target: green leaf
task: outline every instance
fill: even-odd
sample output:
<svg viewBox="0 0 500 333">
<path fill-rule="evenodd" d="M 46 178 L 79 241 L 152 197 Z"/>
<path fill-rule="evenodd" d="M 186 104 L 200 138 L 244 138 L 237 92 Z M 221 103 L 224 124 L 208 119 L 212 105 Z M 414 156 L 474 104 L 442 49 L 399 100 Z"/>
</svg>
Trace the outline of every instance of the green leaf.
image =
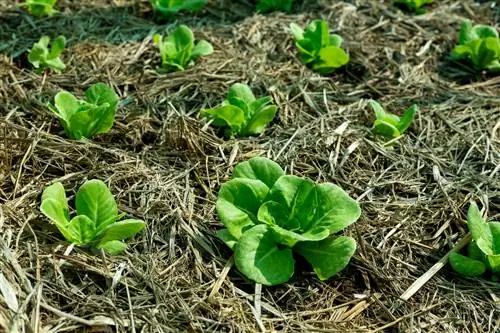
<svg viewBox="0 0 500 333">
<path fill-rule="evenodd" d="M 99 232 L 105 229 L 109 225 L 115 222 L 118 214 L 116 203 L 113 196 L 105 183 L 100 180 L 95 179 L 85 182 L 80 188 L 76 195 L 76 208 L 78 215 L 84 215 L 96 223 L 96 227 Z"/>
<path fill-rule="evenodd" d="M 469 44 L 472 50 L 470 57 L 474 66 L 478 69 L 485 69 L 493 61 L 498 59 L 499 57 L 497 50 L 500 50 L 499 40 L 494 38 L 487 38 L 483 39 L 479 39 L 474 41 Z"/>
<path fill-rule="evenodd" d="M 114 240 L 116 241 L 111 241 L 103 243 L 98 244 L 97 247 L 98 249 L 102 249 L 106 252 L 111 255 L 116 255 L 122 253 L 127 248 L 126 244 L 120 241 Z"/>
<path fill-rule="evenodd" d="M 379 135 L 388 138 L 395 138 L 400 136 L 401 134 L 397 128 L 393 125 L 384 121 L 379 120 L 375 120 L 372 130 L 372 131 L 375 135 Z"/>
<path fill-rule="evenodd" d="M 69 223 L 69 209 L 66 196 L 64 187 L 61 182 L 57 182 L 45 188 L 42 194 L 41 198 L 42 202 L 48 199 L 52 199 L 59 203 L 63 211 L 62 214 Z"/>
<path fill-rule="evenodd" d="M 63 120 L 66 126 L 69 126 L 69 122 L 71 118 L 78 110 L 80 106 L 77 98 L 70 93 L 66 91 L 62 91 L 57 93 L 54 99 L 56 110 L 51 110 L 62 120 Z"/>
<path fill-rule="evenodd" d="M 418 109 L 416 105 L 413 105 L 405 111 L 399 122 L 397 126 L 399 132 L 402 134 L 409 128 L 414 119 L 416 113 Z"/>
<path fill-rule="evenodd" d="M 275 241 L 272 233 L 266 225 L 257 225 L 246 231 L 241 237 L 235 248 L 235 264 L 239 271 L 243 273 L 248 278 L 264 285 L 276 285 L 288 281 L 293 274 L 294 270 L 294 260 L 290 248 L 280 249 Z"/>
<path fill-rule="evenodd" d="M 317 53 L 324 47 L 328 46 L 330 42 L 330 37 L 328 23 L 324 20 L 314 20 L 309 24 L 304 33 L 304 39 L 310 40 L 312 45 L 313 45 L 316 52 Z"/>
<path fill-rule="evenodd" d="M 271 105 L 259 110 L 253 114 L 253 116 L 247 124 L 243 132 L 247 135 L 256 135 L 262 133 L 265 129 L 268 124 L 273 120 L 277 111 L 277 107 L 275 105 Z"/>
<path fill-rule="evenodd" d="M 183 10 L 190 11 L 196 11 L 200 10 L 207 4 L 207 0 L 150 0 L 150 2 L 157 13 L 167 18 L 178 13 L 178 12 Z"/>
<path fill-rule="evenodd" d="M 333 276 L 345 268 L 348 264 L 356 249 L 356 241 L 350 237 L 343 236 L 341 237 L 324 239 L 318 242 L 300 242 L 293 248 L 311 264 L 315 272 L 321 280 L 325 280 Z"/>
<path fill-rule="evenodd" d="M 228 229 L 222 229 L 216 232 L 219 239 L 221 239 L 230 249 L 234 250 L 235 247 L 239 240 L 232 236 Z"/>
<path fill-rule="evenodd" d="M 495 255 L 500 254 L 500 222 L 489 222 L 487 224 L 490 230 L 492 237 L 492 251 Z"/>
<path fill-rule="evenodd" d="M 493 37 L 491 38 L 498 39 L 499 35 L 497 31 L 494 27 L 491 27 L 486 25 L 482 25 L 478 24 L 473 26 L 470 31 L 470 35 L 472 40 L 479 39 L 488 38 Z"/>
<path fill-rule="evenodd" d="M 119 97 L 112 88 L 103 83 L 97 83 L 90 86 L 87 90 L 85 94 L 87 102 L 98 107 L 89 109 L 90 113 L 91 123 L 89 127 L 92 129 L 89 134 L 91 136 L 107 132 L 112 128 L 116 111 L 119 101 Z"/>
<path fill-rule="evenodd" d="M 229 89 L 227 99 L 230 104 L 239 108 L 245 111 L 245 118 L 249 116 L 250 108 L 250 104 L 256 100 L 256 99 L 249 86 L 245 84 L 235 83 Z"/>
<path fill-rule="evenodd" d="M 487 260 L 485 254 L 481 251 L 474 240 L 473 240 L 468 244 L 467 249 L 467 255 L 469 258 L 481 261 Z"/>
<path fill-rule="evenodd" d="M 331 34 L 333 35 L 330 35 L 330 45 L 333 46 L 340 47 L 343 41 L 343 38 L 339 35 L 335 34 Z"/>
<path fill-rule="evenodd" d="M 493 255 L 493 243 L 491 231 L 489 227 L 485 221 L 482 217 L 480 212 L 475 202 L 472 202 L 469 208 L 467 218 L 467 222 L 470 233 L 471 231 L 472 238 L 476 243 L 483 253 L 489 255 Z"/>
<path fill-rule="evenodd" d="M 225 105 L 214 108 L 202 110 L 202 115 L 210 119 L 214 119 L 213 124 L 217 126 L 223 127 L 227 127 L 231 128 L 232 132 L 238 134 L 240 131 L 245 121 L 245 114 L 243 110 L 238 107 L 231 105 Z"/>
<path fill-rule="evenodd" d="M 386 112 L 383 108 L 377 101 L 371 100 L 370 99 L 369 104 L 375 113 L 377 120 L 379 120 L 389 124 L 395 127 L 399 124 L 400 120 L 401 119 L 397 116 L 393 114 Z"/>
<path fill-rule="evenodd" d="M 267 186 L 262 182 L 258 180 L 241 178 L 235 178 L 222 185 L 219 191 L 218 198 L 216 205 L 216 209 L 219 217 L 229 231 L 236 239 L 240 238 L 245 229 L 257 223 L 257 216 L 258 210 L 269 190 Z"/>
<path fill-rule="evenodd" d="M 264 13 L 272 11 L 277 10 L 288 12 L 291 11 L 292 7 L 292 0 L 260 0 L 257 4 L 257 11 Z"/>
<path fill-rule="evenodd" d="M 449 262 L 453 269 L 461 275 L 466 276 L 473 277 L 481 275 L 485 272 L 486 268 L 484 264 L 480 261 L 473 259 L 467 257 L 456 252 L 451 252 L 449 258 Z"/>
<path fill-rule="evenodd" d="M 106 228 L 102 229 L 100 236 L 100 242 L 103 243 L 110 241 L 117 240 L 123 240 L 128 238 L 134 235 L 142 230 L 146 225 L 144 221 L 135 219 L 129 219 L 110 224 Z"/>
<path fill-rule="evenodd" d="M 328 229 L 323 227 L 313 229 L 304 233 L 298 233 L 281 227 L 277 225 L 270 226 L 270 227 L 274 234 L 274 238 L 277 243 L 290 247 L 294 247 L 298 242 L 313 241 L 319 241 L 324 239 L 328 237 L 330 233 Z"/>
<path fill-rule="evenodd" d="M 269 159 L 262 157 L 255 157 L 245 161 L 237 164 L 233 171 L 232 178 L 245 178 L 259 180 L 265 184 L 270 189 L 274 184 L 280 177 L 284 175 L 284 172 L 280 166 L 275 162 Z"/>
<path fill-rule="evenodd" d="M 213 51 L 213 46 L 208 42 L 204 40 L 202 40 L 197 43 L 193 49 L 191 56 L 191 59 L 195 60 L 202 56 L 204 56 L 212 54 L 214 50 Z"/>
<path fill-rule="evenodd" d="M 73 218 L 67 227 L 67 228 L 72 235 L 74 235 L 74 241 L 78 245 L 85 245 L 90 244 L 93 240 L 95 236 L 96 232 L 96 226 L 95 222 L 88 217 L 84 215 L 78 215 Z"/>
<path fill-rule="evenodd" d="M 97 83 L 92 85 L 86 90 L 85 94 L 86 102 L 99 106 L 107 104 L 109 108 L 114 110 L 118 106 L 119 100 L 118 96 L 113 89 L 107 85 L 103 83 Z"/>
<path fill-rule="evenodd" d="M 51 46 L 51 50 L 48 55 L 47 59 L 54 59 L 58 57 L 64 50 L 66 45 L 66 40 L 64 36 L 60 35 L 54 39 Z"/>
<path fill-rule="evenodd" d="M 72 243 L 75 242 L 75 235 L 70 231 L 67 228 L 70 222 L 69 220 L 69 216 L 66 215 L 65 208 L 62 203 L 52 198 L 48 198 L 43 200 L 40 207 L 41 212 L 53 222 L 61 233 L 65 238 L 67 240 Z"/>
<path fill-rule="evenodd" d="M 471 45 L 465 44 L 467 45 L 458 45 L 453 49 L 451 54 L 451 58 L 455 60 L 460 60 L 469 57 L 473 51 L 470 46 Z"/>
<path fill-rule="evenodd" d="M 459 45 L 464 45 L 468 43 L 474 39 L 474 36 L 471 36 L 472 26 L 472 22 L 469 20 L 464 20 L 461 25 L 460 31 L 459 34 Z"/>
<path fill-rule="evenodd" d="M 322 74 L 328 74 L 332 72 L 337 68 L 341 67 L 349 62 L 349 56 L 341 48 L 331 45 L 333 46 L 322 47 L 318 54 L 317 60 L 313 63 L 313 70 L 318 72 Z"/>
</svg>

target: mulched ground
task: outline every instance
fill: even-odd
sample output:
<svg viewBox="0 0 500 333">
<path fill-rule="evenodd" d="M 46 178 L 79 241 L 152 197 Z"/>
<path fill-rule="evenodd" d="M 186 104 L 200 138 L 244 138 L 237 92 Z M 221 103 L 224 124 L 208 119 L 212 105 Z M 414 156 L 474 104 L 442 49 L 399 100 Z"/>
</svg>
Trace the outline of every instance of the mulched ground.
<svg viewBox="0 0 500 333">
<path fill-rule="evenodd" d="M 0 296 L 0 331 L 15 332 L 424 332 L 499 332 L 500 285 L 484 279 L 462 278 L 445 266 L 406 303 L 398 297 L 466 235 L 465 214 L 470 199 L 483 203 L 490 218 L 500 219 L 500 76 L 472 75 L 465 65 L 451 63 L 447 56 L 454 46 L 461 21 L 466 17 L 477 23 L 497 25 L 500 14 L 494 2 L 437 1 L 425 15 L 410 16 L 382 1 L 299 1 L 293 13 L 254 14 L 248 1 L 212 1 L 207 9 L 195 15 L 183 15 L 166 24 L 155 23 L 147 1 L 59 1 L 60 15 L 36 20 L 3 0 L 0 8 L 0 269 L 20 304 L 17 313 L 10 310 Z M 219 185 L 230 177 L 234 164 L 258 154 L 274 159 L 291 173 L 338 184 L 361 203 L 363 217 L 345 232 L 358 240 L 358 250 L 349 267 L 336 277 L 321 283 L 306 264 L 300 262 L 290 283 L 262 290 L 241 276 L 232 266 L 231 253 L 214 235 L 221 226 L 213 209 Z M 125 255 L 99 257 L 67 244 L 39 210 L 41 192 L 46 185 L 60 180 L 71 194 L 87 179 L 104 179 L 116 196 L 121 211 L 147 221 L 147 229 L 132 240 Z M 61 88 L 78 94 L 97 81 L 113 85 L 122 100 L 113 130 L 88 143 L 67 140 L 61 127 L 45 106 Z M 198 114 L 200 109 L 217 105 L 224 99 L 229 86 L 236 82 L 247 82 L 258 95 L 271 94 L 279 108 L 278 116 L 265 133 L 259 137 L 225 141 Z M 342 35 L 352 63 L 330 76 L 321 77 L 301 65 L 287 28 L 292 21 L 303 26 L 315 18 L 327 18 L 333 31 Z M 182 22 L 193 28 L 197 38 L 211 41 L 216 52 L 182 73 L 158 74 L 159 56 L 149 37 L 154 33 L 169 31 Z M 388 110 L 399 114 L 414 102 L 421 107 L 415 122 L 407 134 L 390 147 L 370 137 L 370 127 L 374 117 L 367 103 L 369 99 L 378 99 Z M 44 34 L 65 34 L 70 44 L 62 56 L 68 68 L 63 74 L 35 75 L 26 60 L 26 50 Z"/>
</svg>

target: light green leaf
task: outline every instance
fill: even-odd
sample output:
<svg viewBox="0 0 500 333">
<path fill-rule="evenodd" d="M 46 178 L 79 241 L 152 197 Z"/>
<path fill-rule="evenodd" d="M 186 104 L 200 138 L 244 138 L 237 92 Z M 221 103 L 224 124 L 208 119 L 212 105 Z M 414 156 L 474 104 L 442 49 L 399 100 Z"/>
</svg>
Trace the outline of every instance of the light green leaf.
<svg viewBox="0 0 500 333">
<path fill-rule="evenodd" d="M 105 243 L 109 241 L 118 240 L 123 240 L 128 238 L 134 235 L 142 230 L 146 225 L 144 221 L 135 219 L 129 219 L 117 222 L 116 222 L 109 225 L 101 231 L 100 236 L 100 243 Z"/>
<path fill-rule="evenodd" d="M 328 23 L 324 20 L 314 20 L 309 24 L 304 33 L 304 39 L 309 39 L 317 52 L 318 52 L 324 47 L 328 46 L 330 43 L 330 37 Z"/>
<path fill-rule="evenodd" d="M 341 36 L 336 34 L 332 34 L 331 36 L 330 34 L 330 42 L 329 44 L 333 46 L 340 47 L 343 41 L 343 38 Z"/>
<path fill-rule="evenodd" d="M 104 249 L 104 251 L 111 255 L 117 255 L 121 253 L 126 250 L 127 246 L 125 243 L 120 241 L 114 240 L 115 241 L 110 241 L 103 243 L 98 244 L 97 247 L 99 249 Z"/>
<path fill-rule="evenodd" d="M 324 227 L 315 228 L 304 233 L 298 233 L 281 227 L 276 225 L 270 227 L 274 234 L 274 238 L 277 243 L 290 247 L 294 247 L 298 242 L 313 241 L 319 241 L 324 239 L 328 237 L 330 233 L 328 229 Z"/>
<path fill-rule="evenodd" d="M 458 45 L 453 49 L 451 54 L 451 58 L 455 60 L 460 60 L 469 57 L 470 55 L 473 51 L 468 43 L 465 45 Z"/>
<path fill-rule="evenodd" d="M 356 249 L 356 241 L 350 237 L 342 236 L 343 237 L 329 238 L 315 242 L 300 242 L 293 248 L 311 264 L 315 272 L 321 280 L 325 280 L 333 276 L 345 268 L 348 264 Z"/>
<path fill-rule="evenodd" d="M 40 207 L 41 212 L 53 222 L 64 237 L 70 242 L 75 242 L 75 235 L 70 231 L 67 228 L 70 222 L 67 214 L 65 210 L 64 204 L 60 202 L 53 198 L 48 198 L 43 200 Z"/>
<path fill-rule="evenodd" d="M 69 121 L 73 115 L 77 112 L 80 106 L 77 98 L 70 93 L 66 91 L 62 91 L 57 93 L 54 99 L 55 105 L 57 112 L 53 112 L 60 118 L 65 122 L 68 127 Z"/>
<path fill-rule="evenodd" d="M 57 182 L 45 188 L 42 194 L 41 198 L 42 202 L 48 199 L 52 199 L 59 203 L 63 211 L 63 215 L 69 223 L 69 209 L 66 195 L 64 187 L 61 182 Z"/>
<path fill-rule="evenodd" d="M 243 178 L 254 179 L 262 181 L 270 189 L 274 184 L 280 177 L 284 175 L 284 172 L 280 166 L 275 162 L 269 159 L 262 157 L 255 157 L 245 161 L 237 164 L 233 171 L 232 178 Z"/>
<path fill-rule="evenodd" d="M 245 114 L 243 110 L 238 107 L 231 105 L 225 105 L 214 108 L 202 110 L 202 115 L 210 119 L 214 120 L 213 124 L 217 126 L 224 127 L 226 126 L 231 128 L 234 133 L 238 133 L 243 125 L 245 121 Z"/>
<path fill-rule="evenodd" d="M 332 46 L 323 47 L 319 52 L 316 60 L 313 64 L 313 70 L 318 72 L 322 74 L 328 74 L 332 72 L 337 68 L 341 67 L 349 62 L 349 56 L 340 48 L 332 45 Z"/>
<path fill-rule="evenodd" d="M 475 202 L 471 202 L 468 212 L 467 218 L 467 222 L 470 233 L 471 231 L 472 238 L 476 243 L 483 253 L 490 255 L 493 254 L 493 243 L 491 231 L 485 221 L 482 217 L 480 212 Z"/>
<path fill-rule="evenodd" d="M 293 38 L 297 41 L 304 39 L 304 31 L 301 27 L 296 24 L 292 22 L 290 25 L 290 28 Z"/>
<path fill-rule="evenodd" d="M 85 215 L 95 222 L 97 230 L 100 232 L 109 225 L 115 222 L 118 214 L 116 203 L 113 196 L 105 183 L 100 180 L 95 179 L 85 182 L 80 188 L 76 195 L 76 208 L 78 215 Z"/>
<path fill-rule="evenodd" d="M 51 47 L 51 49 L 47 57 L 49 59 L 54 59 L 58 57 L 64 50 L 66 45 L 66 40 L 64 36 L 60 35 L 53 40 Z M 58 60 L 62 63 L 61 59 Z"/>
<path fill-rule="evenodd" d="M 247 124 L 244 131 L 245 135 L 256 135 L 262 133 L 265 129 L 268 124 L 273 120 L 277 111 L 277 107 L 274 105 L 270 105 L 261 109 L 254 113 L 253 116 Z"/>
<path fill-rule="evenodd" d="M 372 130 L 373 134 L 380 135 L 387 138 L 395 138 L 400 136 L 401 134 L 397 128 L 393 125 L 382 120 L 380 120 L 376 119 L 374 123 Z"/>
<path fill-rule="evenodd" d="M 102 105 L 107 104 L 109 109 L 116 109 L 119 102 L 119 98 L 115 91 L 109 86 L 103 83 L 97 83 L 92 85 L 86 90 L 85 95 L 87 102 L 98 106 Z"/>
<path fill-rule="evenodd" d="M 200 57 L 212 54 L 214 50 L 213 51 L 213 46 L 208 42 L 204 40 L 202 40 L 197 43 L 193 49 L 191 56 L 191 59 L 195 60 Z"/>
<path fill-rule="evenodd" d="M 249 112 L 250 110 L 250 104 L 256 100 L 256 99 L 249 86 L 245 84 L 235 83 L 230 87 L 227 98 L 228 101 L 231 105 L 236 106 L 244 111 L 245 111 L 245 116 L 250 116 Z"/>
<path fill-rule="evenodd" d="M 87 245 L 91 243 L 94 239 L 96 232 L 96 225 L 94 221 L 84 215 L 78 215 L 73 218 L 67 227 L 68 230 L 74 237 L 73 243 L 74 242 L 78 245 Z"/>
<path fill-rule="evenodd" d="M 258 210 L 269 190 L 267 186 L 262 182 L 258 180 L 242 178 L 235 178 L 222 185 L 219 191 L 218 198 L 216 205 L 216 209 L 219 217 L 229 231 L 236 239 L 240 238 L 245 229 L 257 223 L 257 216 Z"/>
<path fill-rule="evenodd" d="M 243 273 L 248 278 L 264 285 L 276 285 L 288 281 L 293 274 L 294 270 L 294 260 L 290 248 L 280 249 L 275 241 L 272 233 L 266 225 L 257 225 L 246 231 L 241 237 L 235 248 L 235 264 L 239 271 Z"/>
<path fill-rule="evenodd" d="M 399 122 L 397 126 L 399 132 L 402 134 L 409 128 L 414 119 L 416 113 L 418 109 L 416 105 L 413 105 L 405 111 Z"/>
<path fill-rule="evenodd" d="M 466 276 L 472 277 L 481 275 L 485 272 L 486 268 L 484 264 L 480 261 L 473 259 L 467 257 L 462 255 L 457 252 L 451 252 L 449 258 L 450 264 L 455 271 L 461 275 Z"/>
<path fill-rule="evenodd" d="M 222 229 L 218 231 L 217 230 L 217 234 L 218 238 L 222 240 L 230 249 L 234 250 L 234 248 L 238 242 L 238 239 L 237 239 L 231 235 L 231 233 L 226 229 Z"/>
</svg>

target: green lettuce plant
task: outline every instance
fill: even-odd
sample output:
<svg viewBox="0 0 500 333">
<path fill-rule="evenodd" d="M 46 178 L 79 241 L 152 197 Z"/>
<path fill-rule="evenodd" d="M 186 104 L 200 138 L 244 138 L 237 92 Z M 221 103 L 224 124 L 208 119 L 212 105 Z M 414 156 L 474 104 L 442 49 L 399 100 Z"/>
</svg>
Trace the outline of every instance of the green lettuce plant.
<svg viewBox="0 0 500 333">
<path fill-rule="evenodd" d="M 58 182 L 46 188 L 42 195 L 41 212 L 53 222 L 67 241 L 81 247 L 103 249 L 110 254 L 118 254 L 126 250 L 126 244 L 122 241 L 136 234 L 145 227 L 145 221 L 134 219 L 119 220 L 124 216 L 119 214 L 115 200 L 105 183 L 99 180 L 91 180 L 84 183 L 79 189 L 75 196 L 76 215 L 71 219 L 68 203 L 63 185 Z"/>
<path fill-rule="evenodd" d="M 207 4 L 208 0 L 150 0 L 151 5 L 152 4 L 154 11 L 164 17 L 170 17 L 176 14 L 181 11 L 196 11 L 200 10 Z"/>
<path fill-rule="evenodd" d="M 404 113 L 402 117 L 399 117 L 395 115 L 385 111 L 381 105 L 377 102 L 373 100 L 368 102 L 375 113 L 376 117 L 372 128 L 372 132 L 376 135 L 382 136 L 388 139 L 392 139 L 396 138 L 400 136 L 408 129 L 412 122 L 418 109 L 416 105 L 410 106 Z"/>
<path fill-rule="evenodd" d="M 201 111 L 202 116 L 206 117 L 211 120 L 213 125 L 227 129 L 226 136 L 245 136 L 256 135 L 262 133 L 266 127 L 274 118 L 278 108 L 272 104 L 272 98 L 269 96 L 262 97 L 257 99 L 254 95 L 249 86 L 245 84 L 237 83 L 230 87 L 227 98 L 220 106 L 210 109 L 205 109 Z"/>
<path fill-rule="evenodd" d="M 235 264 L 238 270 L 251 280 L 266 285 L 276 285 L 288 281 L 294 272 L 294 253 L 304 257 L 312 266 L 318 277 L 322 280 L 328 279 L 346 267 L 356 248 L 355 240 L 346 236 L 333 236 L 360 218 L 360 208 L 358 203 L 339 187 L 330 183 L 317 184 L 311 180 L 285 174 L 278 164 L 266 158 L 257 157 L 238 164 L 233 171 L 232 179 L 222 185 L 218 194 L 216 209 L 219 217 L 226 228 L 218 232 L 218 236 L 234 251 Z"/>
<path fill-rule="evenodd" d="M 327 22 L 323 20 L 315 20 L 309 24 L 305 31 L 293 22 L 290 27 L 295 41 L 295 44 L 299 51 L 300 55 L 300 60 L 305 64 L 309 66 L 315 71 L 321 74 L 327 74 L 331 73 L 336 69 L 349 63 L 349 57 L 344 50 L 340 47 L 343 41 L 341 36 L 334 34 L 330 34 Z"/>
<path fill-rule="evenodd" d="M 193 32 L 186 25 L 181 25 L 170 35 L 164 38 L 159 34 L 155 34 L 153 37 L 153 42 L 159 49 L 163 68 L 168 71 L 181 71 L 194 63 L 199 57 L 212 54 L 213 52 L 213 47 L 209 42 L 202 40 L 195 44 Z"/>
<path fill-rule="evenodd" d="M 397 6 L 402 7 L 411 12 L 418 14 L 424 13 L 425 11 L 422 7 L 429 4 L 433 3 L 433 0 L 395 0 L 394 3 Z"/>
<path fill-rule="evenodd" d="M 458 44 L 453 50 L 450 57 L 454 60 L 459 60 L 466 59 L 470 61 L 476 70 L 485 70 L 493 72 L 500 72 L 500 41 L 498 31 L 493 27 L 482 25 L 472 25 L 471 21 L 466 20 L 462 23 L 459 35 Z"/>
<path fill-rule="evenodd" d="M 60 56 L 65 49 L 66 41 L 65 37 L 61 35 L 54 39 L 49 50 L 49 44 L 50 40 L 49 36 L 42 36 L 40 40 L 36 43 L 33 46 L 29 51 L 28 56 L 28 61 L 36 68 L 38 73 L 44 72 L 48 67 L 56 72 L 60 72 L 65 69 L 66 66 L 60 58 Z"/>
<path fill-rule="evenodd" d="M 449 257 L 450 264 L 455 271 L 464 276 L 479 276 L 483 274 L 487 271 L 490 271 L 494 280 L 500 279 L 500 222 L 487 222 L 482 216 L 475 202 L 472 202 L 469 208 L 467 218 L 467 224 L 472 237 L 471 241 L 466 248 L 466 253 L 452 252 Z"/>
<path fill-rule="evenodd" d="M 53 8 L 57 4 L 57 0 L 27 0 L 27 1 L 21 4 L 21 6 L 26 7 L 28 12 L 34 16 L 41 17 L 46 16 L 50 16 L 58 12 Z"/>
<path fill-rule="evenodd" d="M 74 95 L 66 91 L 62 91 L 57 93 L 54 99 L 55 103 L 55 107 L 49 104 L 49 109 L 58 117 L 68 136 L 72 139 L 78 140 L 84 138 L 90 139 L 95 135 L 108 132 L 113 125 L 115 113 L 119 102 L 119 97 L 112 88 L 103 83 L 97 83 L 90 86 L 86 91 L 84 100 L 77 99 Z"/>
<path fill-rule="evenodd" d="M 277 10 L 279 11 L 290 12 L 292 8 L 293 2 L 293 0 L 260 0 L 257 4 L 257 11 L 264 13 Z"/>
</svg>

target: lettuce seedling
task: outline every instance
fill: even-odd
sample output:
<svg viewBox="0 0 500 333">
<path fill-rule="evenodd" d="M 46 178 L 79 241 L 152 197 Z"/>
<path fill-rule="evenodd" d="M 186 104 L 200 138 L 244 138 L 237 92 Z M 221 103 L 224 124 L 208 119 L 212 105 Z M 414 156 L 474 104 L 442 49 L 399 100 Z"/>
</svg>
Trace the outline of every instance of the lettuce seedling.
<svg viewBox="0 0 500 333">
<path fill-rule="evenodd" d="M 237 83 L 230 87 L 227 98 L 220 106 L 210 109 L 201 110 L 201 114 L 211 120 L 215 126 L 227 128 L 226 136 L 245 136 L 256 135 L 262 133 L 266 127 L 274 118 L 278 108 L 272 104 L 272 98 L 268 96 L 256 99 L 249 86 L 245 84 Z"/>
<path fill-rule="evenodd" d="M 293 251 L 305 258 L 311 265 L 318 277 L 322 280 L 328 279 L 346 267 L 356 248 L 356 240 L 346 236 L 332 236 L 357 220 L 361 212 L 358 203 L 339 187 L 330 183 L 317 184 L 311 180 L 285 174 L 278 164 L 266 158 L 257 157 L 238 164 L 233 171 L 232 179 L 221 186 L 216 205 L 216 209 L 219 217 L 226 228 L 218 232 L 218 236 L 234 251 L 235 264 L 238 270 L 251 280 L 266 285 L 274 285 L 288 282 L 294 271 Z"/>
<path fill-rule="evenodd" d="M 56 72 L 60 72 L 65 69 L 66 66 L 60 58 L 60 56 L 65 49 L 66 41 L 65 37 L 61 35 L 54 39 L 49 50 L 49 44 L 50 40 L 49 36 L 42 36 L 40 40 L 36 43 L 32 47 L 28 54 L 28 61 L 36 68 L 38 73 L 42 73 L 45 69 L 50 68 Z"/>
<path fill-rule="evenodd" d="M 196 11 L 200 10 L 207 4 L 208 0 L 150 0 L 151 5 L 152 4 L 154 11 L 164 17 L 169 17 L 176 14 L 180 11 Z"/>
<path fill-rule="evenodd" d="M 46 188 L 42 195 L 41 212 L 53 222 L 66 240 L 78 246 L 90 248 L 103 249 L 110 254 L 118 254 L 126 250 L 126 244 L 121 241 L 136 234 L 145 227 L 145 221 L 134 219 L 129 219 L 118 221 L 124 215 L 118 215 L 117 205 L 113 196 L 105 183 L 99 180 L 91 180 L 86 182 L 81 186 L 76 194 L 75 202 L 76 208 L 76 215 L 71 219 L 68 203 L 63 185 L 58 182 Z"/>
<path fill-rule="evenodd" d="M 425 11 L 422 7 L 428 4 L 434 3 L 433 2 L 433 0 L 395 0 L 394 3 L 396 6 L 403 7 L 407 10 L 414 13 L 419 14 L 424 13 Z"/>
<path fill-rule="evenodd" d="M 292 8 L 293 2 L 293 0 L 260 0 L 257 4 L 257 11 L 264 13 L 277 10 L 279 11 L 290 12 Z"/>
<path fill-rule="evenodd" d="M 58 117 L 68 136 L 72 139 L 78 140 L 82 138 L 91 138 L 95 135 L 105 133 L 112 127 L 116 110 L 119 102 L 119 97 L 112 88 L 103 83 L 98 83 L 90 86 L 85 93 L 85 100 L 80 100 L 70 93 L 66 91 L 62 91 L 56 94 L 55 99 L 55 107 L 49 104 L 49 109 Z"/>
<path fill-rule="evenodd" d="M 344 50 L 340 48 L 343 41 L 341 36 L 334 34 L 330 35 L 327 22 L 323 20 L 315 20 L 307 27 L 305 31 L 293 22 L 290 27 L 294 38 L 296 47 L 299 49 L 300 59 L 303 63 L 309 66 L 315 71 L 321 74 L 327 74 L 331 73 L 336 69 L 348 63 L 349 57 Z"/>
<path fill-rule="evenodd" d="M 495 28 L 484 25 L 472 25 L 471 21 L 465 20 L 462 24 L 460 30 L 458 44 L 453 50 L 450 57 L 454 60 L 458 60 L 467 59 L 472 62 L 475 69 L 480 71 L 485 70 L 493 72 L 500 72 L 500 42 L 499 35 Z"/>
<path fill-rule="evenodd" d="M 195 44 L 193 32 L 186 25 L 181 25 L 170 35 L 164 38 L 159 34 L 155 34 L 153 37 L 153 43 L 158 46 L 162 62 L 162 67 L 168 71 L 182 71 L 188 66 L 194 63 L 199 57 L 212 54 L 213 52 L 213 47 L 209 42 L 202 40 Z"/>
<path fill-rule="evenodd" d="M 475 202 L 472 202 L 468 210 L 467 221 L 468 227 L 472 237 L 472 241 L 468 244 L 466 254 L 462 254 L 458 252 L 452 252 L 449 257 L 450 264 L 455 271 L 464 276 L 478 276 L 489 270 L 493 275 L 493 279 L 497 280 L 500 276 L 500 222 L 491 222 L 487 223 L 483 218 Z"/>
<path fill-rule="evenodd" d="M 378 102 L 371 100 L 369 103 L 376 115 L 376 119 L 373 124 L 372 131 L 374 134 L 382 136 L 388 139 L 392 139 L 396 138 L 400 136 L 408 129 L 412 122 L 418 109 L 416 105 L 412 105 L 406 110 L 401 118 L 393 114 L 386 112 Z"/>
<path fill-rule="evenodd" d="M 27 0 L 27 1 L 21 4 L 21 6 L 26 7 L 29 13 L 30 13 L 34 16 L 40 17 L 45 16 L 50 16 L 58 12 L 54 9 L 54 7 L 57 2 L 57 0 Z"/>
</svg>

